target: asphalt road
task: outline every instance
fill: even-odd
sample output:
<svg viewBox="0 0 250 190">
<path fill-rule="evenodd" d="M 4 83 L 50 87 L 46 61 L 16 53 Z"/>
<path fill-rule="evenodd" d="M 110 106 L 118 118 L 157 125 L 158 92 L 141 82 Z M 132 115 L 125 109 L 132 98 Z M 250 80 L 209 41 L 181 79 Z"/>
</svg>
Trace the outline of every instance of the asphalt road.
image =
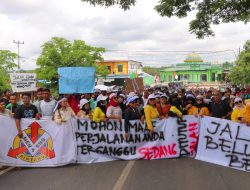
<svg viewBox="0 0 250 190">
<path fill-rule="evenodd" d="M 0 189 L 3 190 L 112 190 L 116 189 L 129 190 L 164 190 L 168 189 L 181 190 L 250 190 L 250 173 L 240 171 L 195 160 L 193 159 L 183 158 L 181 159 L 171 159 L 148 161 L 144 160 L 132 161 L 117 161 L 85 165 L 72 165 L 56 168 L 23 168 L 19 171 L 14 169 L 0 176 Z"/>
</svg>

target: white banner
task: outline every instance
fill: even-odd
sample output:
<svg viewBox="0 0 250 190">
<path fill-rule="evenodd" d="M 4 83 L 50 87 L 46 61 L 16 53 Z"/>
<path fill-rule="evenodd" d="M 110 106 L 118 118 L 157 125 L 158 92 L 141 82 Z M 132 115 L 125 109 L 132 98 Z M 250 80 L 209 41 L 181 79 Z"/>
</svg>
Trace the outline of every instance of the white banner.
<svg viewBox="0 0 250 190">
<path fill-rule="evenodd" d="M 13 92 L 24 92 L 35 91 L 37 90 L 36 86 L 37 82 L 36 78 L 36 74 L 32 73 L 11 73 L 10 76 L 11 81 L 11 85 Z"/>
<path fill-rule="evenodd" d="M 199 119 L 192 116 L 184 116 L 184 121 L 179 121 L 175 118 L 153 121 L 154 133 L 150 134 L 145 128 L 145 124 L 138 121 L 132 121 L 129 130 L 129 134 L 127 140 L 125 137 L 124 123 L 110 120 L 106 123 L 98 123 L 87 120 L 82 120 L 72 119 L 66 123 L 59 125 L 52 121 L 23 119 L 22 124 L 23 137 L 21 140 L 17 135 L 17 131 L 14 119 L 4 116 L 0 116 L 0 164 L 14 166 L 40 167 L 47 166 L 58 166 L 74 162 L 83 163 L 87 163 L 102 162 L 119 159 L 129 160 L 136 159 L 145 159 L 149 160 L 156 159 L 174 158 L 182 156 L 186 156 L 195 154 L 195 149 L 197 144 Z"/>
<path fill-rule="evenodd" d="M 228 120 L 224 120 L 210 117 L 206 117 L 201 119 L 200 132 L 197 155 L 196 159 L 232 168 L 246 171 L 250 172 L 250 128 L 243 124 L 236 123 Z"/>
<path fill-rule="evenodd" d="M 76 151 L 75 147 L 74 134 L 71 122 L 71 120 L 61 125 L 56 124 L 52 121 L 44 120 L 40 120 L 22 119 L 21 126 L 23 133 L 23 137 L 21 140 L 17 135 L 17 131 L 14 119 L 4 116 L 0 116 L 0 137 L 1 141 L 0 146 L 0 165 L 14 166 L 29 167 L 51 167 L 69 164 L 70 163 L 74 163 L 76 159 Z"/>
<path fill-rule="evenodd" d="M 92 122 L 89 120 L 78 120 L 77 126 L 75 126 L 77 150 L 77 163 L 88 163 L 109 161 L 119 159 L 129 160 L 136 159 L 148 159 L 146 160 L 156 159 L 173 158 L 185 155 L 188 157 L 189 153 L 194 154 L 198 136 L 198 119 L 193 116 L 185 116 L 183 121 L 177 123 L 177 119 L 173 118 L 155 121 L 153 121 L 154 131 L 152 135 L 147 131 L 145 129 L 145 123 L 141 123 L 140 121 L 130 121 L 129 135 L 126 141 L 125 135 L 124 124 L 113 120 L 111 120 L 106 123 L 103 122 L 99 123 Z"/>
</svg>

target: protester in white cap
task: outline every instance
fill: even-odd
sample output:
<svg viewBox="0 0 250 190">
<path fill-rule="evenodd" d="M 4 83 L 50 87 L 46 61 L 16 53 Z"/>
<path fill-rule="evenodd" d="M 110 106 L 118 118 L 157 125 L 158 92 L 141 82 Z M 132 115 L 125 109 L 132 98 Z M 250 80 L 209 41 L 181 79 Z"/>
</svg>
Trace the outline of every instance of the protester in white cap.
<svg viewBox="0 0 250 190">
<path fill-rule="evenodd" d="M 139 97 L 135 96 L 133 97 L 128 98 L 127 102 L 128 106 L 126 110 L 125 111 L 124 115 L 125 123 L 125 139 L 128 140 L 129 135 L 129 131 L 130 125 L 131 125 L 129 121 L 132 120 L 138 120 L 140 119 L 143 123 L 144 121 L 144 117 L 139 111 L 137 108 L 138 108 L 138 104 L 137 102 Z"/>
<path fill-rule="evenodd" d="M 150 94 L 148 97 L 147 105 L 146 105 L 144 109 L 145 117 L 147 125 L 147 129 L 150 130 L 151 134 L 152 134 L 154 130 L 153 125 L 151 120 L 154 119 L 160 118 L 158 117 L 160 116 L 158 111 L 157 110 L 156 106 L 156 102 L 154 94 Z"/>
<path fill-rule="evenodd" d="M 107 107 L 107 111 L 106 114 L 107 118 L 112 119 L 118 120 L 121 121 L 122 119 L 122 111 L 119 105 L 118 98 L 116 94 L 114 93 L 112 93 L 109 97 L 109 102 Z"/>
<path fill-rule="evenodd" d="M 80 106 L 80 110 L 77 114 L 77 117 L 84 119 L 89 118 L 87 119 L 92 119 L 93 113 L 91 107 L 90 109 L 90 104 L 88 100 L 86 99 L 81 99 L 80 101 L 79 108 Z"/>
<path fill-rule="evenodd" d="M 101 93 L 101 90 L 99 89 L 95 89 L 94 92 L 93 98 L 95 102 L 97 98 Z"/>
<path fill-rule="evenodd" d="M 71 117 L 75 117 L 75 114 L 71 107 L 69 106 L 67 98 L 62 98 L 61 100 L 57 102 L 57 104 L 55 108 L 54 114 L 54 118 L 53 118 L 56 123 L 61 124 L 68 121 Z"/>
<path fill-rule="evenodd" d="M 240 122 L 242 121 L 242 117 L 240 116 L 241 112 L 245 107 L 244 103 L 243 105 L 243 101 L 240 97 L 236 97 L 234 101 L 234 105 L 235 105 L 233 109 L 233 111 L 231 115 L 231 120 L 235 122 Z"/>
<path fill-rule="evenodd" d="M 107 121 L 106 114 L 106 110 L 107 104 L 106 99 L 107 101 L 107 96 L 103 96 L 102 94 L 98 96 L 97 99 L 97 105 L 95 109 L 93 115 L 93 119 L 91 119 L 95 122 L 101 122 L 101 121 L 105 122 Z"/>
<path fill-rule="evenodd" d="M 160 104 L 160 100 L 161 94 L 157 93 L 154 95 L 156 101 L 156 105 Z"/>
<path fill-rule="evenodd" d="M 204 97 L 201 95 L 197 95 L 196 98 L 196 103 L 194 107 L 197 110 L 193 112 L 198 113 L 194 115 L 198 116 L 209 116 L 210 114 L 208 107 L 208 103 L 207 105 L 204 101 Z"/>
</svg>

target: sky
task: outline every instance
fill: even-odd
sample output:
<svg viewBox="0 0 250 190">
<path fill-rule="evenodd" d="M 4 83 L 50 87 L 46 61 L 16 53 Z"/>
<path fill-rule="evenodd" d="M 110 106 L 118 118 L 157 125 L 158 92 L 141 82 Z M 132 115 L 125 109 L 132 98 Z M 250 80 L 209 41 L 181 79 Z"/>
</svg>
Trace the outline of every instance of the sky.
<svg viewBox="0 0 250 190">
<path fill-rule="evenodd" d="M 36 66 L 36 59 L 41 53 L 41 46 L 52 37 L 63 37 L 72 41 L 77 39 L 85 41 L 89 45 L 97 47 L 104 47 L 107 52 L 103 55 L 106 60 L 112 59 L 129 59 L 142 62 L 144 66 L 154 66 L 152 67 L 166 66 L 183 61 L 188 53 L 196 52 L 200 52 L 204 61 L 215 62 L 221 63 L 225 61 L 234 61 L 238 54 L 239 50 L 250 37 L 250 26 L 240 22 L 212 26 L 216 36 L 207 38 L 202 40 L 196 39 L 195 35 L 189 33 L 189 22 L 195 17 L 194 13 L 189 14 L 188 17 L 181 19 L 174 17 L 173 18 L 161 17 L 153 8 L 157 4 L 158 0 L 138 0 L 135 7 L 134 5 L 129 11 L 124 11 L 115 6 L 108 8 L 91 6 L 78 0 L 1 0 L 0 7 L 0 49 L 7 49 L 17 53 L 17 44 L 13 43 L 13 40 L 25 43 L 20 45 L 21 69 L 34 69 Z M 204 55 L 201 51 L 213 51 Z"/>
</svg>

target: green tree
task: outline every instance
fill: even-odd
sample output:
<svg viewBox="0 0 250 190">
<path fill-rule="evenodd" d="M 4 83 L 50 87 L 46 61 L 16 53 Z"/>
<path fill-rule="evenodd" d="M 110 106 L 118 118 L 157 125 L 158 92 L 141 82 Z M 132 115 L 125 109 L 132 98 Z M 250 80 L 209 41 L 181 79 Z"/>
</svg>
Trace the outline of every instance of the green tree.
<svg viewBox="0 0 250 190">
<path fill-rule="evenodd" d="M 57 91 L 58 85 L 58 81 L 59 77 L 57 71 L 58 67 L 65 67 L 86 66 L 91 66 L 96 68 L 96 73 L 105 76 L 108 72 L 107 68 L 101 68 L 95 64 L 97 60 L 98 62 L 103 60 L 101 53 L 105 52 L 105 48 L 100 48 L 89 46 L 85 42 L 80 40 L 76 40 L 72 43 L 68 40 L 63 38 L 53 37 L 50 41 L 46 42 L 42 45 L 42 51 L 41 55 L 37 58 L 37 64 L 39 68 L 35 70 L 39 79 L 43 79 L 49 81 L 51 81 L 50 86 L 54 92 Z"/>
<path fill-rule="evenodd" d="M 159 75 L 160 74 L 160 70 L 162 70 L 166 68 L 167 67 L 151 67 L 147 66 L 142 68 L 143 72 L 145 72 L 151 75 L 155 76 L 156 74 Z"/>
<path fill-rule="evenodd" d="M 159 4 L 154 8 L 161 16 L 165 16 L 169 17 L 176 16 L 180 18 L 187 17 L 188 13 L 193 11 L 196 12 L 196 18 L 190 22 L 190 26 L 189 31 L 197 36 L 197 38 L 203 38 L 207 36 L 214 36 L 214 32 L 211 28 L 211 24 L 216 25 L 223 23 L 236 22 L 241 21 L 245 23 L 249 22 L 250 18 L 250 5 L 249 0 L 159 0 Z M 82 0 L 83 2 L 87 2 L 95 6 L 99 5 L 107 7 L 117 4 L 124 10 L 127 10 L 136 3 L 136 0 Z"/>
<path fill-rule="evenodd" d="M 0 92 L 5 90 L 10 89 L 10 80 L 9 75 L 8 73 L 13 71 L 14 69 L 17 65 L 15 63 L 15 59 L 17 58 L 17 54 L 10 52 L 12 51 L 6 50 L 0 50 Z"/>
<path fill-rule="evenodd" d="M 250 40 L 249 40 L 245 43 L 244 48 L 244 49 L 240 54 L 236 62 L 236 66 L 231 69 L 229 74 L 229 78 L 232 82 L 233 84 L 240 85 L 245 85 L 250 84 L 250 47 Z"/>
</svg>

